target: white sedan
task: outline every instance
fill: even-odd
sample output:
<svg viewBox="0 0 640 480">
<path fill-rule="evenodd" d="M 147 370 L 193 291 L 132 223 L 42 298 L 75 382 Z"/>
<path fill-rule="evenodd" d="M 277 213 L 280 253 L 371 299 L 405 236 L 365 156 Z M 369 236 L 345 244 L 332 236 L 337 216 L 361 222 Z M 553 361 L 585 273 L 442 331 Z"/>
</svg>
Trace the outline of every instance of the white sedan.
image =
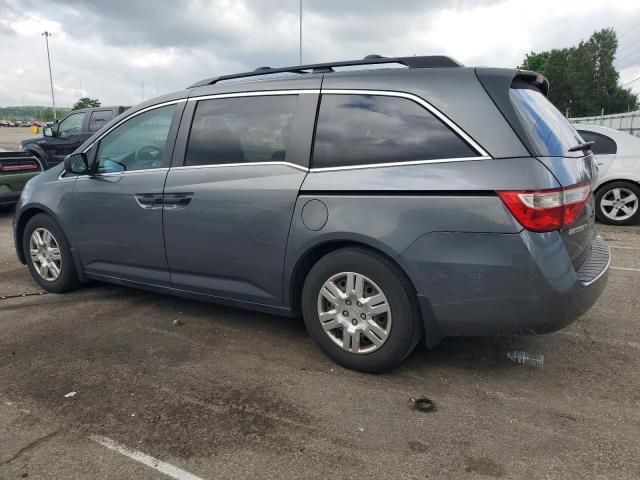
<svg viewBox="0 0 640 480">
<path fill-rule="evenodd" d="M 582 125 L 574 125 L 584 140 L 595 142 L 592 149 L 598 163 L 599 173 L 595 192 L 596 206 L 596 216 L 601 222 L 616 225 L 627 225 L 636 222 L 640 216 L 640 139 L 624 132 L 600 126 Z"/>
</svg>

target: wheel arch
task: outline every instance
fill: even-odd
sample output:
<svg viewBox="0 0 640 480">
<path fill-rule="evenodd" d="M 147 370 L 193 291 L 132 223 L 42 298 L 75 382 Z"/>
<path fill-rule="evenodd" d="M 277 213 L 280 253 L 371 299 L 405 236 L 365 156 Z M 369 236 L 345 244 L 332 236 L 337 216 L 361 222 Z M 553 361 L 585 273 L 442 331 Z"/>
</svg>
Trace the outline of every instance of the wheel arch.
<svg viewBox="0 0 640 480">
<path fill-rule="evenodd" d="M 37 144 L 33 143 L 29 143 L 22 146 L 22 151 L 31 153 L 38 158 L 44 170 L 48 170 L 48 158 L 45 150 Z"/>
<path fill-rule="evenodd" d="M 288 296 L 289 306 L 293 315 L 299 315 L 301 311 L 301 297 L 305 279 L 315 263 L 323 257 L 330 253 L 340 249 L 349 247 L 365 249 L 382 256 L 396 267 L 406 280 L 411 287 L 414 294 L 418 295 L 413 283 L 402 264 L 391 253 L 372 242 L 360 239 L 339 239 L 335 238 L 318 242 L 308 247 L 299 257 L 291 271 L 288 284 L 285 288 L 285 292 L 288 292 Z"/>
<path fill-rule="evenodd" d="M 607 180 L 598 186 L 594 191 L 594 195 L 596 195 L 605 187 L 613 183 L 620 182 L 624 182 L 632 184 L 639 188 L 640 188 L 640 179 L 622 178 L 612 178 Z"/>
<path fill-rule="evenodd" d="M 61 223 L 53 212 L 43 205 L 36 204 L 28 207 L 21 211 L 15 223 L 15 231 L 14 235 L 15 239 L 16 249 L 17 256 L 21 263 L 26 264 L 25 253 L 23 247 L 23 237 L 26 226 L 30 219 L 37 215 L 42 213 L 48 215 L 52 220 L 58 224 L 64 233 L 64 230 Z"/>
</svg>

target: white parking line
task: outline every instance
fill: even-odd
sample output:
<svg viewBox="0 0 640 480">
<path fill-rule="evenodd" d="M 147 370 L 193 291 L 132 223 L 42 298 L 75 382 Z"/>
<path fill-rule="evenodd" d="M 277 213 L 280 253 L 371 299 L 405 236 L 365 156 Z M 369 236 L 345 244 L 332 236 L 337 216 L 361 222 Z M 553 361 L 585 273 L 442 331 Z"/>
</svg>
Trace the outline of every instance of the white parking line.
<svg viewBox="0 0 640 480">
<path fill-rule="evenodd" d="M 636 268 L 620 267 L 610 267 L 611 269 L 616 270 L 629 271 L 640 272 L 640 268 Z"/>
<path fill-rule="evenodd" d="M 203 480 L 203 479 L 186 471 L 165 462 L 163 462 L 153 457 L 120 444 L 106 437 L 97 435 L 91 435 L 90 439 L 109 449 L 126 456 L 131 459 L 154 469 L 176 480 Z"/>
</svg>

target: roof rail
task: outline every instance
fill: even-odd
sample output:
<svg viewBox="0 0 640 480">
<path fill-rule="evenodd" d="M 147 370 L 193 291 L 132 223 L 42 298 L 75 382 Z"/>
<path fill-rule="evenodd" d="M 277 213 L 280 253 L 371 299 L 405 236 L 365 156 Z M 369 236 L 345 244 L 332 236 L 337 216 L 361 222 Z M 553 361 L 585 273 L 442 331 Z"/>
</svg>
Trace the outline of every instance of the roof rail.
<svg viewBox="0 0 640 480">
<path fill-rule="evenodd" d="M 214 84 L 220 81 L 232 79 L 249 77 L 279 73 L 296 73 L 300 74 L 311 73 L 325 73 L 332 72 L 334 67 L 383 64 L 402 64 L 409 68 L 463 67 L 461 63 L 450 57 L 441 55 L 427 56 L 397 57 L 383 57 L 379 55 L 368 55 L 362 60 L 355 60 L 293 66 L 280 68 L 260 67 L 253 71 L 204 79 L 189 86 L 191 88 Z"/>
</svg>

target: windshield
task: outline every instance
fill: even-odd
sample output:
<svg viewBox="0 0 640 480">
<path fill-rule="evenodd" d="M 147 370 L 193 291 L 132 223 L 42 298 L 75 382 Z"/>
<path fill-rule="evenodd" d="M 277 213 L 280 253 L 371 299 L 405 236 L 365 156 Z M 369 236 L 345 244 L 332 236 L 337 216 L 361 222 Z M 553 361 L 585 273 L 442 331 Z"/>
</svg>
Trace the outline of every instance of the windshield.
<svg viewBox="0 0 640 480">
<path fill-rule="evenodd" d="M 511 101 L 535 150 L 534 154 L 540 156 L 569 157 L 580 157 L 585 155 L 582 151 L 571 152 L 567 150 L 583 142 L 581 137 L 570 123 L 552 103 L 539 91 L 528 88 L 511 88 L 510 93 Z"/>
</svg>

